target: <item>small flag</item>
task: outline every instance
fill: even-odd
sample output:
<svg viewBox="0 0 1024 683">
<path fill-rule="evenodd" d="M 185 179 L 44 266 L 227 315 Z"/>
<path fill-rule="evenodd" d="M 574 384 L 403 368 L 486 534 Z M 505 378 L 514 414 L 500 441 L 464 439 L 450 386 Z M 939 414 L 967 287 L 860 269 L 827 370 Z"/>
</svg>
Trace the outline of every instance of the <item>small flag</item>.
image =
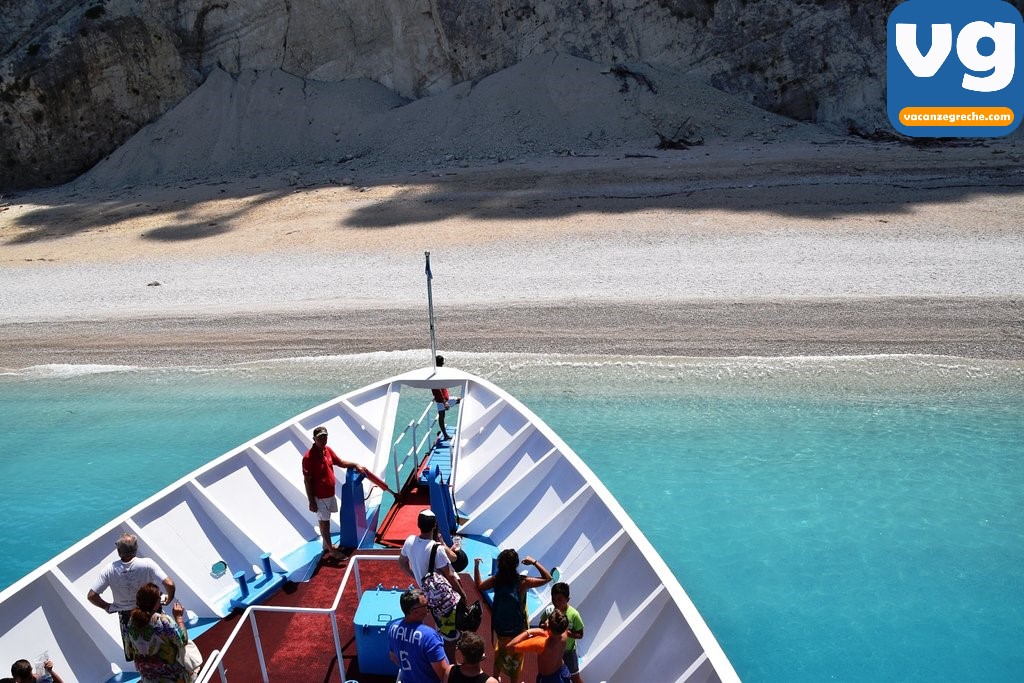
<svg viewBox="0 0 1024 683">
<path fill-rule="evenodd" d="M 428 280 L 432 280 L 432 274 L 430 266 L 429 255 L 426 258 L 425 274 L 426 274 Z"/>
</svg>

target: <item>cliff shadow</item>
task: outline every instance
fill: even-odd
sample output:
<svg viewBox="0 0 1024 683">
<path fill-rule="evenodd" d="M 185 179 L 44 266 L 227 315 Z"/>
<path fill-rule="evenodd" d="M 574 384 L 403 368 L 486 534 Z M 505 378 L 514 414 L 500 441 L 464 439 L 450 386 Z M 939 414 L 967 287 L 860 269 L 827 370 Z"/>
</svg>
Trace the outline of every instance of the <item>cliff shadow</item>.
<svg viewBox="0 0 1024 683">
<path fill-rule="evenodd" d="M 81 233 L 115 231 L 122 225 L 142 226 L 140 240 L 166 243 L 200 241 L 235 231 L 265 208 L 287 199 L 272 215 L 286 221 L 302 206 L 303 193 L 329 193 L 324 218 L 341 230 L 390 230 L 459 218 L 481 221 L 570 219 L 584 214 L 639 216 L 646 210 L 675 211 L 682 215 L 721 211 L 739 215 L 767 214 L 826 223 L 846 217 L 908 214 L 921 205 L 957 202 L 981 195 L 1014 197 L 1024 191 L 1021 156 L 1014 143 L 961 144 L 924 148 L 862 142 L 791 145 L 747 144 L 694 147 L 684 150 L 553 157 L 471 165 L 454 159 L 440 167 L 383 170 L 374 166 L 342 168 L 320 165 L 244 179 L 195 181 L 152 187 L 93 188 L 71 185 L 15 198 L 39 207 L 7 218 L 7 245 L 42 243 Z"/>
</svg>

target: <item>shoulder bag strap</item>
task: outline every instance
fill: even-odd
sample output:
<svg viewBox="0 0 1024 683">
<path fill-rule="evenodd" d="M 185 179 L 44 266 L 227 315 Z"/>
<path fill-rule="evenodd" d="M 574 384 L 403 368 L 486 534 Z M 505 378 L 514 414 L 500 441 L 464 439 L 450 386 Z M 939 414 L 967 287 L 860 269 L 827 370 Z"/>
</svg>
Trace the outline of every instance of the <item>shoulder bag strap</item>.
<svg viewBox="0 0 1024 683">
<path fill-rule="evenodd" d="M 435 572 L 435 567 L 436 553 L 439 545 L 435 542 L 431 550 L 428 570 L 428 574 Z"/>
</svg>

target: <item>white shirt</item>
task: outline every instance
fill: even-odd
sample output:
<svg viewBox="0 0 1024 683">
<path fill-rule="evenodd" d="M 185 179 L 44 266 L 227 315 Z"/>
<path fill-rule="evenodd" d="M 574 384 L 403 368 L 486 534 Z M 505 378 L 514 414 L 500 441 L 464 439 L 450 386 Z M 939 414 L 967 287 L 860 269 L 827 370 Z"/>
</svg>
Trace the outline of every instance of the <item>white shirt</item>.
<svg viewBox="0 0 1024 683">
<path fill-rule="evenodd" d="M 418 586 L 422 576 L 426 574 L 429 566 L 430 550 L 435 541 L 421 538 L 417 534 L 407 537 L 400 554 L 408 559 Z M 450 564 L 448 557 L 443 548 L 439 544 L 435 559 L 435 571 L 439 571 Z"/>
<path fill-rule="evenodd" d="M 139 589 L 147 583 L 154 583 L 163 590 L 162 582 L 167 578 L 166 573 L 152 559 L 136 557 L 126 563 L 118 559 L 102 571 L 92 590 L 99 594 L 109 587 L 114 595 L 111 601 L 113 611 L 123 611 L 133 609 L 136 605 L 136 596 Z"/>
</svg>

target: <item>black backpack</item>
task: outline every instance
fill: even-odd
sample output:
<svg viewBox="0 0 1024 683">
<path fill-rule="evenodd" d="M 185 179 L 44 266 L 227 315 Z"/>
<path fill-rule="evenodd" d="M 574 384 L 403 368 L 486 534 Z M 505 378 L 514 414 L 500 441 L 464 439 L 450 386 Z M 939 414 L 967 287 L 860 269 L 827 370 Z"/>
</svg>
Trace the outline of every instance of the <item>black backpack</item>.
<svg viewBox="0 0 1024 683">
<path fill-rule="evenodd" d="M 467 607 L 464 601 L 460 601 L 456 608 L 456 628 L 460 631 L 477 631 L 482 621 L 482 609 L 480 601 L 476 600 L 473 604 Z"/>
</svg>

